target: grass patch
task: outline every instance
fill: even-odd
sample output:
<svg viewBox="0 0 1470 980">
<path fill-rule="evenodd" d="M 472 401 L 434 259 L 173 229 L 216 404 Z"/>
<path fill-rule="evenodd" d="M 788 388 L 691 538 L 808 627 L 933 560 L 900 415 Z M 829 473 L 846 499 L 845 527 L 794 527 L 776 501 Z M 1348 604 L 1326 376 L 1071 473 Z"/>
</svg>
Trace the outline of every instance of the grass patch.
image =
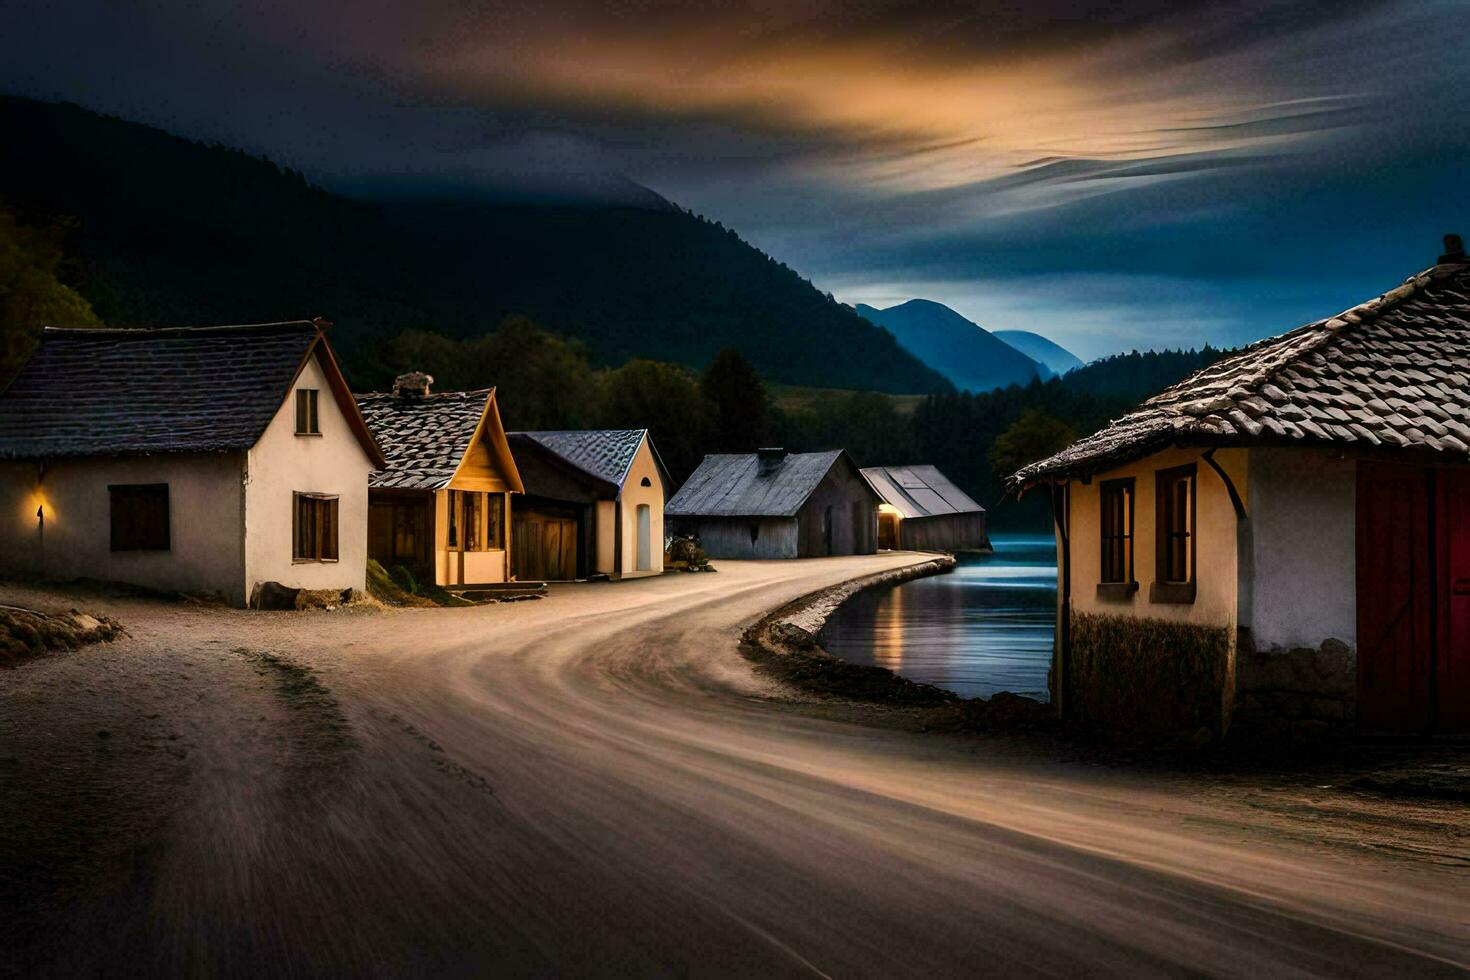
<svg viewBox="0 0 1470 980">
<path fill-rule="evenodd" d="M 367 589 L 373 597 L 387 605 L 409 607 L 427 607 L 437 605 L 433 599 L 417 594 L 415 590 L 416 583 L 407 569 L 400 566 L 391 575 L 377 560 L 369 559 L 367 563 Z"/>
</svg>

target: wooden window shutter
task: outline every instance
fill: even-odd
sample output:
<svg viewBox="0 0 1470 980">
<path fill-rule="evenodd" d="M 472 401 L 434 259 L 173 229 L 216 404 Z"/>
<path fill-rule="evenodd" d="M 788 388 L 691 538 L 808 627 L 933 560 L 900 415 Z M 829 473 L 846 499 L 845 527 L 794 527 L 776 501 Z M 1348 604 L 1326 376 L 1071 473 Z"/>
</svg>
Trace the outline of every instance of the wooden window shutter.
<svg viewBox="0 0 1470 980">
<path fill-rule="evenodd" d="M 168 484 L 132 484 L 128 485 L 109 485 L 110 525 L 110 547 L 112 551 L 149 550 L 167 550 L 171 549 L 169 494 Z"/>
</svg>

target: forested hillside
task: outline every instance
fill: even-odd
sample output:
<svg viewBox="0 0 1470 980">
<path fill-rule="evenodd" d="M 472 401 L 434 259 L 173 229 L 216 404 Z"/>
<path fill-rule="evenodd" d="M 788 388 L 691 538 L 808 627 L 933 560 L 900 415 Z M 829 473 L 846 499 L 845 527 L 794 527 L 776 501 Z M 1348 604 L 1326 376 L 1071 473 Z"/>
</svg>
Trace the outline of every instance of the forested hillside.
<svg viewBox="0 0 1470 980">
<path fill-rule="evenodd" d="M 949 382 L 902 349 L 891 335 L 824 295 L 790 269 L 741 241 L 734 231 L 675 208 L 461 202 L 377 205 L 349 200 L 313 186 L 298 172 L 232 149 L 204 145 L 71 106 L 0 96 L 0 200 L 33 226 L 48 227 L 60 216 L 77 219 L 69 244 L 80 262 L 75 287 L 111 325 L 243 322 L 324 315 L 339 325 L 333 337 L 352 367 L 369 368 L 368 351 L 407 328 L 432 329 L 452 337 L 480 337 L 510 314 L 526 315 L 548 329 L 582 340 L 596 363 L 613 366 L 633 356 L 704 366 L 722 347 L 738 346 L 766 378 L 796 383 L 900 392 L 947 392 Z"/>
</svg>

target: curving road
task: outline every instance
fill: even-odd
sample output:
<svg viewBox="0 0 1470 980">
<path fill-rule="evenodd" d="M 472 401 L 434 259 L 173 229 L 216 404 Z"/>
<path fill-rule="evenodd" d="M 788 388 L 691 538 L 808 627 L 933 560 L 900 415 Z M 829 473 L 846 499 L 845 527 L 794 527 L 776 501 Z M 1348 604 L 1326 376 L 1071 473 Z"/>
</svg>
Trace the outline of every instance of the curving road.
<svg viewBox="0 0 1470 980">
<path fill-rule="evenodd" d="M 112 747 L 115 809 L 165 813 L 113 869 L 82 877 L 61 911 L 39 912 L 28 968 L 76 971 L 424 975 L 514 973 L 888 976 L 978 974 L 1460 975 L 1470 964 L 1470 869 L 1464 813 L 1448 808 L 1353 813 L 1343 798 L 1298 789 L 1235 787 L 1199 776 L 1067 762 L 1044 744 L 919 734 L 846 722 L 841 708 L 812 706 L 756 677 L 734 647 L 740 627 L 787 599 L 851 577 L 919 559 L 910 554 L 781 563 L 722 563 L 719 574 L 557 588 L 546 601 L 470 609 L 267 616 L 115 601 L 133 640 L 16 670 L 8 706 L 17 712 L 54 710 L 68 673 L 108 664 L 115 744 L 139 738 L 136 758 Z M 22 759 L 50 744 L 0 726 L 0 751 Z"/>
</svg>

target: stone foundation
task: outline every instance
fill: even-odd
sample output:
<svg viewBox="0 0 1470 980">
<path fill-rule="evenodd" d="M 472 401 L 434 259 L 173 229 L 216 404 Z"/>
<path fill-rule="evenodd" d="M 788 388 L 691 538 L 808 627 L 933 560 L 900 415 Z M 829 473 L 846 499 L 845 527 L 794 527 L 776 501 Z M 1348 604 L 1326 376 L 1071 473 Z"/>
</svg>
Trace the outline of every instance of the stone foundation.
<svg viewBox="0 0 1470 980">
<path fill-rule="evenodd" d="M 1316 649 L 1307 648 L 1255 650 L 1248 631 L 1242 630 L 1238 639 L 1236 672 L 1237 692 L 1231 731 L 1242 736 L 1272 738 L 1316 738 L 1350 733 L 1354 725 L 1356 709 L 1356 655 L 1344 642 L 1328 638 Z"/>
</svg>

